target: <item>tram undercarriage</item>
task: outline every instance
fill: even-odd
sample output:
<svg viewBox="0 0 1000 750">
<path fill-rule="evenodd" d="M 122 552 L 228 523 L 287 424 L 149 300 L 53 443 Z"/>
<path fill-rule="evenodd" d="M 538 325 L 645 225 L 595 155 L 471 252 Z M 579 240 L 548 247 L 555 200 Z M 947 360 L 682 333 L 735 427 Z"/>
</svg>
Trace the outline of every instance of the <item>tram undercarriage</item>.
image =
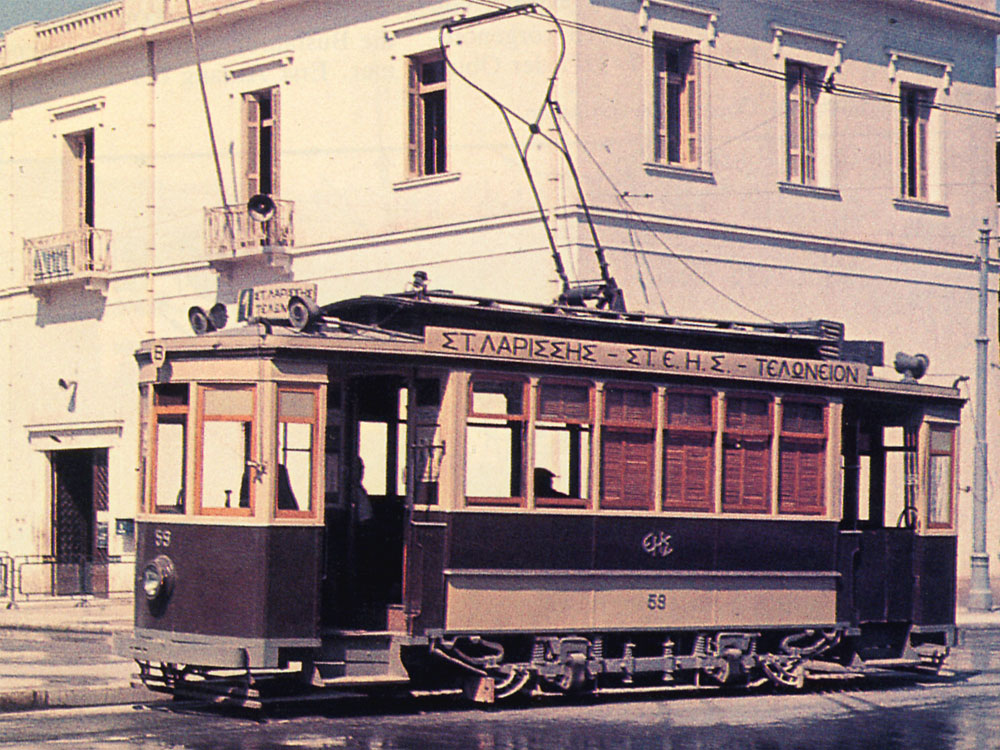
<svg viewBox="0 0 1000 750">
<path fill-rule="evenodd" d="M 255 709 L 273 701 L 321 698 L 335 691 L 371 692 L 388 688 L 414 692 L 460 691 L 469 702 L 488 704 L 531 695 L 583 694 L 656 687 L 690 689 L 727 687 L 801 689 L 810 681 L 844 681 L 889 671 L 940 672 L 954 635 L 948 631 L 923 632 L 901 623 L 869 629 L 845 628 L 787 630 L 549 635 L 532 634 L 414 638 L 385 633 L 356 633 L 326 640 L 319 652 L 283 652 L 280 667 L 227 669 L 139 661 L 139 681 L 149 689 L 213 703 Z"/>
</svg>

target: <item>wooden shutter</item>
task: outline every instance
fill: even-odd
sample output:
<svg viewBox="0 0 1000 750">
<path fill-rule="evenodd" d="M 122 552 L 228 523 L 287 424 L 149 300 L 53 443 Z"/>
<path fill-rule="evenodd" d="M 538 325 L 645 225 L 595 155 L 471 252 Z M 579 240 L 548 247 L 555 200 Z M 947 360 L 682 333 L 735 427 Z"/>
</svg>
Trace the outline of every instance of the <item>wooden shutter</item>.
<svg viewBox="0 0 1000 750">
<path fill-rule="evenodd" d="M 408 174 L 415 176 L 421 174 L 420 145 L 422 138 L 422 120 L 420 92 L 420 61 L 410 58 L 408 74 L 408 143 L 407 166 Z"/>
<path fill-rule="evenodd" d="M 270 89 L 271 107 L 271 194 L 275 197 L 280 196 L 280 135 L 281 129 L 280 124 L 281 120 L 280 113 L 281 99 L 279 86 Z"/>
<path fill-rule="evenodd" d="M 761 398 L 751 397 L 732 397 L 727 400 L 726 411 L 726 431 L 723 443 L 723 510 L 727 512 L 766 512 L 770 506 L 770 454 L 771 432 L 770 401 Z"/>
<path fill-rule="evenodd" d="M 919 92 L 916 98 L 916 131 L 915 135 L 916 141 L 915 147 L 917 162 L 917 197 L 928 198 L 928 131 L 929 109 L 929 97 L 926 92 Z"/>
<path fill-rule="evenodd" d="M 667 143 L 667 99 L 668 75 L 666 67 L 666 57 L 665 44 L 659 39 L 655 44 L 654 57 L 654 121 L 653 125 L 654 149 L 654 161 L 659 162 L 668 162 Z"/>
<path fill-rule="evenodd" d="M 244 106 L 244 179 L 246 194 L 242 200 L 245 200 L 259 192 L 259 150 L 260 108 L 258 100 L 254 94 L 244 94 L 243 100 Z"/>
<path fill-rule="evenodd" d="M 591 422 L 590 411 L 590 389 L 588 384 L 577 384 L 544 382 L 539 385 L 538 400 L 538 419 L 552 421 L 579 423 L 587 423 Z"/>
<path fill-rule="evenodd" d="M 694 45 L 688 45 L 684 51 L 683 59 L 686 66 L 684 87 L 685 101 L 685 115 L 686 127 L 685 131 L 686 145 L 686 162 L 691 165 L 698 164 L 698 90 L 697 71 L 698 67 L 694 52 Z"/>
<path fill-rule="evenodd" d="M 667 395 L 667 428 L 665 432 L 663 446 L 663 508 L 667 509 L 711 511 L 714 506 L 714 427 L 711 395 L 702 393 L 671 392 Z"/>
<path fill-rule="evenodd" d="M 612 509 L 651 510 L 652 504 L 653 436 L 649 431 L 611 428 L 604 431 L 601 459 L 602 465 L 602 507 Z"/>
<path fill-rule="evenodd" d="M 826 429 L 825 408 L 823 404 L 786 401 L 782 408 L 780 451 L 779 460 L 779 513 L 822 514 L 825 508 L 826 460 Z"/>
<path fill-rule="evenodd" d="M 787 104 L 786 128 L 787 134 L 787 179 L 791 182 L 798 182 L 801 178 L 801 146 L 800 129 L 802 105 L 801 66 L 795 65 L 789 65 L 786 72 Z"/>
</svg>

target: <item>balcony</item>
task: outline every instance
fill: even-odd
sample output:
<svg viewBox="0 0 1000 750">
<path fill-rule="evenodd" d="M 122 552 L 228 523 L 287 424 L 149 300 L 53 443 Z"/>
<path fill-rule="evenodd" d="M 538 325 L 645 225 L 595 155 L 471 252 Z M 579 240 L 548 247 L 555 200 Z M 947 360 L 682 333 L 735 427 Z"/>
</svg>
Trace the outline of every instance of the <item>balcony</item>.
<svg viewBox="0 0 1000 750">
<path fill-rule="evenodd" d="M 289 248 L 294 245 L 294 202 L 275 199 L 275 211 L 265 221 L 251 215 L 246 205 L 233 205 L 205 209 L 205 242 L 209 262 L 216 268 L 222 268 L 231 263 L 243 259 L 257 259 L 287 272 L 290 266 Z"/>
<path fill-rule="evenodd" d="M 73 231 L 33 238 L 25 239 L 24 244 L 26 284 L 33 293 L 44 293 L 58 286 L 79 283 L 87 290 L 106 293 L 111 267 L 111 230 L 84 227 Z"/>
</svg>

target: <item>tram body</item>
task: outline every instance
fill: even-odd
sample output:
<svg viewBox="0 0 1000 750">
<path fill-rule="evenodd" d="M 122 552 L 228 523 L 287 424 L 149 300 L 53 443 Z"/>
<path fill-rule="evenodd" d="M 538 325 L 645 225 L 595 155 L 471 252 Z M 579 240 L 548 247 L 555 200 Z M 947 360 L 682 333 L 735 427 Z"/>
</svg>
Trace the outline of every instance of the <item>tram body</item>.
<svg viewBox="0 0 1000 750">
<path fill-rule="evenodd" d="M 863 362 L 850 361 L 841 326 L 823 322 L 782 326 L 685 320 L 419 293 L 352 299 L 326 306 L 307 326 L 259 322 L 195 337 L 149 341 L 139 350 L 141 413 L 135 631 L 117 649 L 137 660 L 145 684 L 177 693 L 195 689 L 253 703 L 263 677 L 290 677 L 316 687 L 357 686 L 464 687 L 470 697 L 486 702 L 532 689 L 575 691 L 610 685 L 713 682 L 801 684 L 809 676 L 853 676 L 873 667 L 939 666 L 954 638 L 958 421 L 962 402 L 956 389 L 874 378 Z"/>
</svg>

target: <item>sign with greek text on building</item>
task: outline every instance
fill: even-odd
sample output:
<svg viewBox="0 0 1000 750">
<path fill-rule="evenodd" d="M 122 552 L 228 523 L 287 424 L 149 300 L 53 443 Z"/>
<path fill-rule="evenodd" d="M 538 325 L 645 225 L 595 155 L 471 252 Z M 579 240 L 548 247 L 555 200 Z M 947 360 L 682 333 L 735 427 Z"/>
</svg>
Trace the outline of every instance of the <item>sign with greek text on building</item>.
<svg viewBox="0 0 1000 750">
<path fill-rule="evenodd" d="M 862 363 L 776 357 L 765 355 L 703 351 L 576 339 L 565 339 L 500 332 L 428 327 L 425 332 L 425 350 L 433 352 L 500 360 L 677 374 L 823 386 L 860 387 L 867 385 L 868 367 Z"/>
</svg>

